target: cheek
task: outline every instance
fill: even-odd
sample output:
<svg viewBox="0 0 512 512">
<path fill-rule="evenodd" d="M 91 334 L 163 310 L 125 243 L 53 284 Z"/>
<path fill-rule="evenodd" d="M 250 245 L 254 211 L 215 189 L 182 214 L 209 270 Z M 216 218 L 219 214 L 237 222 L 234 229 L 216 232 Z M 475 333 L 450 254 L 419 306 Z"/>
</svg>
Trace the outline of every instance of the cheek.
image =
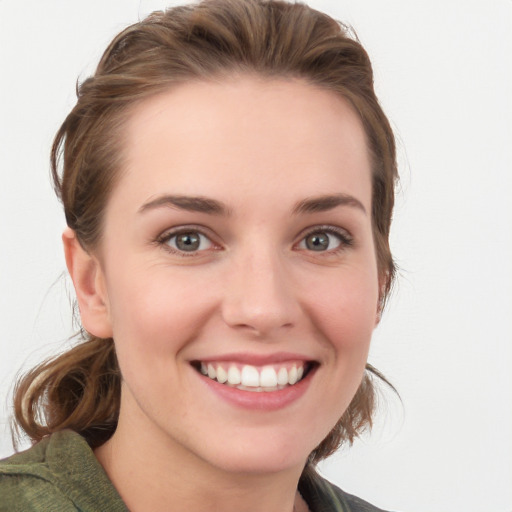
<svg viewBox="0 0 512 512">
<path fill-rule="evenodd" d="M 347 275 L 338 287 L 328 283 L 317 287 L 310 297 L 310 316 L 314 322 L 314 328 L 320 337 L 324 348 L 323 371 L 317 373 L 317 383 L 322 392 L 322 403 L 318 405 L 315 413 L 321 423 L 325 428 L 320 434 L 321 440 L 325 438 L 347 409 L 361 383 L 366 365 L 370 343 L 376 321 L 376 313 L 378 297 L 378 287 L 375 279 L 358 279 L 356 274 Z"/>
<path fill-rule="evenodd" d="M 128 280 L 125 273 L 114 274 L 110 288 L 116 295 L 109 295 L 110 311 L 113 333 L 119 355 L 130 354 L 143 359 L 156 358 L 170 352 L 177 353 L 195 335 L 212 308 L 213 298 L 199 292 L 195 280 L 176 272 L 169 276 L 156 267 L 150 271 L 146 269 L 142 272 L 132 271 Z"/>
<path fill-rule="evenodd" d="M 317 283 L 310 295 L 309 306 L 316 328 L 331 345 L 345 357 L 352 353 L 356 356 L 365 357 L 377 319 L 378 287 L 377 279 L 373 274 L 367 275 L 347 272 L 342 278 L 332 280 L 321 285 Z"/>
</svg>

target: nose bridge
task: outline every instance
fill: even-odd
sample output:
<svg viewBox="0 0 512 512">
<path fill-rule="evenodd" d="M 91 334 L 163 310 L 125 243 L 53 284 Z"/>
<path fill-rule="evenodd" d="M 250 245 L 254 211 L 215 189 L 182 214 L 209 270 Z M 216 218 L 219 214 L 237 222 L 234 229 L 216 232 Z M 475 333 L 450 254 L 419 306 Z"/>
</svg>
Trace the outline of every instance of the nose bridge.
<svg viewBox="0 0 512 512">
<path fill-rule="evenodd" d="M 290 275 L 282 255 L 274 246 L 261 243 L 249 244 L 233 258 L 225 293 L 223 308 L 223 315 L 226 323 L 232 327 L 243 328 L 259 336 L 268 335 L 281 328 L 289 327 L 295 324 L 299 309 L 299 305 L 295 296 Z"/>
</svg>

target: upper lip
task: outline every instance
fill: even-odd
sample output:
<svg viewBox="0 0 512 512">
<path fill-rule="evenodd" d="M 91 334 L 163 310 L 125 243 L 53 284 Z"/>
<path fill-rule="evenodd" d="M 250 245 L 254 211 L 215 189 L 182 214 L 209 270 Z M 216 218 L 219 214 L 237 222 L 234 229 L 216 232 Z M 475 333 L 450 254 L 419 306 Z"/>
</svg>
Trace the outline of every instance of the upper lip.
<svg viewBox="0 0 512 512">
<path fill-rule="evenodd" d="M 267 354 L 243 353 L 228 353 L 194 359 L 194 361 L 198 361 L 206 363 L 212 362 L 230 362 L 255 366 L 261 366 L 293 361 L 313 362 L 313 358 L 299 354 L 288 352 L 277 352 L 279 353 Z"/>
</svg>

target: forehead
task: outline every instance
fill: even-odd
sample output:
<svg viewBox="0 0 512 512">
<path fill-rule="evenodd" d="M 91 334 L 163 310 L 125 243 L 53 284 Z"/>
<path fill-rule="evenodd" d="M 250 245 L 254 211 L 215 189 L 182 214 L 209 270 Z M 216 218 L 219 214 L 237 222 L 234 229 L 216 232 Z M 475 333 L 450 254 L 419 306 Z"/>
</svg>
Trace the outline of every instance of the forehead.
<svg viewBox="0 0 512 512">
<path fill-rule="evenodd" d="M 203 192 L 234 201 L 261 193 L 262 198 L 273 190 L 284 200 L 288 194 L 291 200 L 300 200 L 301 196 L 339 192 L 357 195 L 370 212 L 371 185 L 370 166 L 365 134 L 360 119 L 346 100 L 333 92 L 297 80 L 269 79 L 248 76 L 215 82 L 197 82 L 180 85 L 137 104 L 130 113 L 125 129 L 123 175 L 117 188 L 131 189 L 146 200 L 154 193 L 202 194 L 201 186 L 209 188 Z"/>
</svg>

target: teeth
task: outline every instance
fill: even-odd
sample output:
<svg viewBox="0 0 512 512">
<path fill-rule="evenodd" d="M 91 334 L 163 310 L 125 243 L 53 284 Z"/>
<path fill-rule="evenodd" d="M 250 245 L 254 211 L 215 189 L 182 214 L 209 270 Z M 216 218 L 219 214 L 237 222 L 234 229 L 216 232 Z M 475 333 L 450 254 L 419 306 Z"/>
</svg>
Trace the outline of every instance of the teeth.
<svg viewBox="0 0 512 512">
<path fill-rule="evenodd" d="M 289 384 L 288 383 L 288 371 L 283 367 L 278 371 L 277 376 L 277 383 L 282 386 Z"/>
<path fill-rule="evenodd" d="M 296 383 L 298 378 L 296 365 L 295 367 L 294 365 L 290 370 L 288 374 L 288 382 L 291 386 L 292 385 Z"/>
<path fill-rule="evenodd" d="M 236 366 L 231 366 L 228 371 L 228 378 L 227 382 L 231 385 L 239 385 L 241 382 L 241 377 L 240 372 Z"/>
<path fill-rule="evenodd" d="M 270 366 L 267 366 L 263 368 L 259 377 L 260 381 L 260 386 L 265 387 L 276 387 L 278 383 L 278 380 L 276 372 L 274 368 Z"/>
<path fill-rule="evenodd" d="M 304 365 L 299 363 L 289 366 L 268 365 L 260 368 L 250 365 L 245 365 L 240 368 L 235 364 L 231 364 L 205 363 L 201 362 L 200 367 L 200 372 L 211 379 L 216 380 L 220 383 L 238 387 L 238 388 L 256 391 L 271 391 L 294 385 L 301 380 L 304 374 Z"/>
<path fill-rule="evenodd" d="M 222 366 L 219 366 L 217 369 L 217 381 L 220 383 L 224 383 L 228 381 L 228 375 L 226 371 L 224 370 Z"/>
<path fill-rule="evenodd" d="M 255 367 L 246 365 L 242 368 L 241 377 L 241 385 L 249 387 L 259 387 L 260 383 L 259 374 L 258 370 Z"/>
</svg>

